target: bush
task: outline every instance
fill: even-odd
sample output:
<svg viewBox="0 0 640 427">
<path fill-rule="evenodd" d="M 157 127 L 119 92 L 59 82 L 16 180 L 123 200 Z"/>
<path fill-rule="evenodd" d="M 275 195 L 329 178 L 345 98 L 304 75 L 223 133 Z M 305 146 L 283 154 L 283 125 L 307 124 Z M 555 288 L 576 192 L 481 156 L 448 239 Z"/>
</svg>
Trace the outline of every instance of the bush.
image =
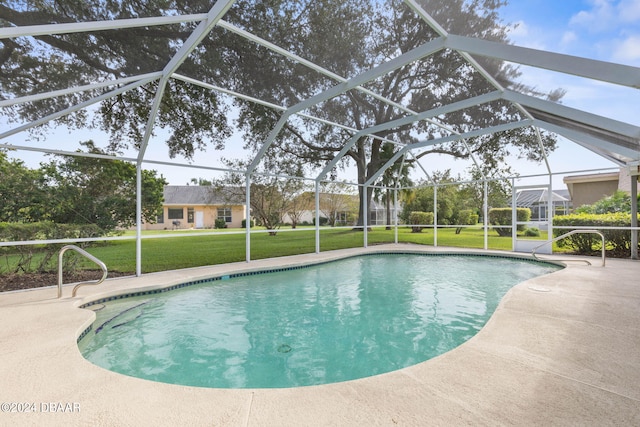
<svg viewBox="0 0 640 427">
<path fill-rule="evenodd" d="M 241 225 L 242 228 L 246 228 L 246 219 L 243 219 Z M 250 228 L 253 228 L 254 226 L 255 225 L 253 220 L 250 220 Z"/>
<path fill-rule="evenodd" d="M 488 211 L 489 223 L 494 226 L 505 225 L 512 226 L 512 208 L 493 208 Z M 516 208 L 517 222 L 526 222 L 530 220 L 531 216 L 531 210 L 528 208 Z M 511 236 L 512 232 L 512 228 L 496 227 L 493 229 L 501 236 Z M 526 224 L 517 224 L 517 231 L 523 232 L 526 228 Z"/>
<path fill-rule="evenodd" d="M 319 219 L 320 226 L 326 226 L 328 223 L 328 218 L 326 217 L 320 216 Z M 314 226 L 316 224 L 316 220 L 314 216 L 312 223 L 313 223 Z"/>
<path fill-rule="evenodd" d="M 432 212 L 425 212 L 413 211 L 415 212 L 410 212 L 409 217 L 409 222 L 412 226 L 412 232 L 414 233 L 421 232 L 425 225 L 432 225 L 434 220 L 434 216 Z"/>
<path fill-rule="evenodd" d="M 524 236 L 531 237 L 538 237 L 540 236 L 540 232 L 538 228 L 533 227 L 531 228 L 527 228 L 524 232 Z"/>
<path fill-rule="evenodd" d="M 625 257 L 629 256 L 631 247 L 631 233 L 626 230 L 614 230 L 602 227 L 631 227 L 631 215 L 628 213 L 619 213 L 595 214 L 591 214 L 583 213 L 554 217 L 552 225 L 557 226 L 567 227 L 576 226 L 586 226 L 604 233 L 608 254 L 614 257 Z M 594 254 L 601 249 L 601 237 L 595 234 L 589 234 L 579 233 L 567 237 L 557 242 L 558 246 L 563 247 L 568 247 L 578 254 Z M 554 229 L 554 238 L 573 230 L 564 228 L 562 229 Z"/>
<path fill-rule="evenodd" d="M 11 242 L 37 240 L 73 239 L 100 237 L 107 233 L 95 224 L 59 224 L 48 221 L 43 222 L 23 223 L 6 222 L 0 223 L 0 241 L 7 241 Z M 18 245 L 11 249 L 18 253 L 20 257 L 13 272 L 31 272 L 35 271 L 41 273 L 51 269 L 49 262 L 53 260 L 64 244 L 46 244 L 44 245 Z M 65 262 L 65 270 L 72 272 L 75 268 L 75 262 L 73 257 L 66 257 Z M 37 266 L 31 266 L 35 253 L 44 253 Z M 77 243 L 80 247 L 87 246 L 87 243 Z"/>
<path fill-rule="evenodd" d="M 475 225 L 478 223 L 479 215 L 473 214 L 473 210 L 462 210 L 458 212 L 457 219 L 457 225 Z M 458 234 L 462 231 L 463 227 L 457 227 L 456 230 L 456 234 Z"/>
<path fill-rule="evenodd" d="M 215 220 L 214 227 L 216 229 L 222 229 L 227 228 L 227 225 L 225 219 L 221 218 L 219 218 Z"/>
</svg>

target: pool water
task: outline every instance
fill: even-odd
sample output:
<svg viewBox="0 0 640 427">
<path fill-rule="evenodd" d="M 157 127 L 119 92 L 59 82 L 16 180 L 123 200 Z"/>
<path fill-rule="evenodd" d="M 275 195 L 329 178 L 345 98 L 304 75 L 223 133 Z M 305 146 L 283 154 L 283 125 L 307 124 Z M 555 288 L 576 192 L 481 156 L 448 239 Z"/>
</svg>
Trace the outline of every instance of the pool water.
<svg viewBox="0 0 640 427">
<path fill-rule="evenodd" d="M 555 271 L 561 267 L 545 263 L 496 257 L 447 255 L 427 256 L 416 254 L 382 254 L 355 257 L 305 268 L 218 280 L 158 294 L 128 298 L 91 306 L 97 316 L 92 329 L 78 344 L 85 358 L 97 365 L 123 374 L 167 383 L 215 388 L 278 388 L 333 383 L 376 375 L 420 363 L 455 348 L 476 334 L 487 321 L 506 292 L 514 285 L 527 279 Z"/>
</svg>

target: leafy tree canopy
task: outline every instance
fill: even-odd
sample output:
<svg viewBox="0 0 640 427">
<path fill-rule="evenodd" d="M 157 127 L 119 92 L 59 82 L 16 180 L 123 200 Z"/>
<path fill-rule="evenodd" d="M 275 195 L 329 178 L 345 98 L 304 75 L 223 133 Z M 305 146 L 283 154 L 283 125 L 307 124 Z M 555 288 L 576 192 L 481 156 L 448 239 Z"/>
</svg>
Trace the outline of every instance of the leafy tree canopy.
<svg viewBox="0 0 640 427">
<path fill-rule="evenodd" d="M 631 213 L 631 197 L 629 193 L 618 189 L 615 193 L 610 196 L 605 197 L 591 205 L 584 205 L 579 207 L 574 211 L 577 213 L 598 214 L 615 213 L 621 212 L 624 213 Z M 637 206 L 640 211 L 640 196 L 638 196 Z"/>
<path fill-rule="evenodd" d="M 8 160 L 6 154 L 0 152 L 0 168 L 3 178 L 0 182 L 0 222 L 24 222 L 51 221 L 62 224 L 93 224 L 98 226 L 105 232 L 113 231 L 118 227 L 128 227 L 136 224 L 136 166 L 128 162 L 78 156 L 58 156 L 35 171 L 24 166 L 20 161 Z M 154 222 L 163 202 L 163 189 L 167 182 L 163 177 L 157 177 L 157 172 L 153 170 L 142 170 L 142 193 L 143 221 Z M 109 154 L 95 147 L 92 141 L 82 142 L 88 153 L 101 155 Z"/>
<path fill-rule="evenodd" d="M 0 222 L 29 222 L 45 220 L 49 218 L 48 195 L 44 187 L 44 178 L 41 171 L 29 169 L 21 161 L 9 158 L 5 152 L 0 151 Z"/>
</svg>

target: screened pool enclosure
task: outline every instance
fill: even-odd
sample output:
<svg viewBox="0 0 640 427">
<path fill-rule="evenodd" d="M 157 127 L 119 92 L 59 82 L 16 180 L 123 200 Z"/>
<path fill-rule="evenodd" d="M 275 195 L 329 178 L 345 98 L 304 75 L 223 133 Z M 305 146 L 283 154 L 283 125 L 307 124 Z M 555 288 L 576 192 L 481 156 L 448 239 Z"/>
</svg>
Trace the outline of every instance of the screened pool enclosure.
<svg viewBox="0 0 640 427">
<path fill-rule="evenodd" d="M 390 200 L 394 242 L 398 242 L 400 200 L 404 191 L 418 186 L 432 189 L 435 224 L 422 224 L 433 231 L 433 244 L 438 246 L 438 230 L 466 225 L 438 223 L 438 197 L 451 186 L 473 183 L 480 199 L 479 214 L 487 250 L 490 230 L 491 186 L 505 182 L 512 195 L 510 206 L 517 206 L 516 195 L 523 190 L 535 190 L 538 219 L 551 241 L 557 178 L 568 173 L 595 172 L 577 159 L 570 170 L 551 161 L 555 145 L 574 146 L 604 160 L 602 170 L 624 169 L 631 178 L 631 200 L 637 199 L 637 178 L 640 173 L 640 126 L 563 104 L 561 87 L 534 87 L 519 81 L 521 74 L 535 70 L 579 82 L 623 89 L 637 98 L 640 85 L 640 68 L 512 45 L 504 25 L 484 3 L 448 2 L 444 0 L 278 2 L 220 0 L 187 4 L 123 3 L 118 6 L 45 6 L 4 8 L 0 15 L 4 74 L 0 104 L 4 116 L 0 147 L 21 157 L 39 153 L 119 160 L 135 163 L 137 174 L 136 274 L 142 274 L 142 171 L 151 167 L 235 179 L 234 185 L 244 186 L 244 218 L 250 218 L 254 185 L 270 180 L 299 182 L 314 195 L 315 251 L 321 252 L 320 197 L 328 183 L 337 182 L 359 197 L 358 219 L 359 239 L 367 247 L 371 230 L 385 226 L 368 214 L 374 199 Z M 48 125 L 53 129 L 90 129 L 83 137 L 96 139 L 104 153 L 85 153 L 68 135 L 57 140 L 44 131 L 39 139 L 25 137 Z M 469 176 L 441 179 L 450 159 Z M 632 202 L 632 258 L 637 258 L 637 211 Z M 245 228 L 246 262 L 252 259 L 252 236 L 265 232 Z M 58 240 L 0 242 L 4 246 L 75 242 Z M 519 250 L 515 209 L 512 224 L 512 249 Z"/>
</svg>

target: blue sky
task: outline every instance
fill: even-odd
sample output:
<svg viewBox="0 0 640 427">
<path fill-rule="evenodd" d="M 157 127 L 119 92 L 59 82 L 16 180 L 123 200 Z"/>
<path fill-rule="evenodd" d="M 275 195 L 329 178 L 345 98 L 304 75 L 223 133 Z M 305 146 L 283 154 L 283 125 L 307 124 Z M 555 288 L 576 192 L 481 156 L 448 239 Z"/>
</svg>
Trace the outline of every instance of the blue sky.
<svg viewBox="0 0 640 427">
<path fill-rule="evenodd" d="M 511 0 L 501 13 L 506 23 L 517 23 L 518 27 L 512 32 L 511 37 L 515 44 L 612 62 L 636 66 L 640 66 L 640 0 Z"/>
</svg>

